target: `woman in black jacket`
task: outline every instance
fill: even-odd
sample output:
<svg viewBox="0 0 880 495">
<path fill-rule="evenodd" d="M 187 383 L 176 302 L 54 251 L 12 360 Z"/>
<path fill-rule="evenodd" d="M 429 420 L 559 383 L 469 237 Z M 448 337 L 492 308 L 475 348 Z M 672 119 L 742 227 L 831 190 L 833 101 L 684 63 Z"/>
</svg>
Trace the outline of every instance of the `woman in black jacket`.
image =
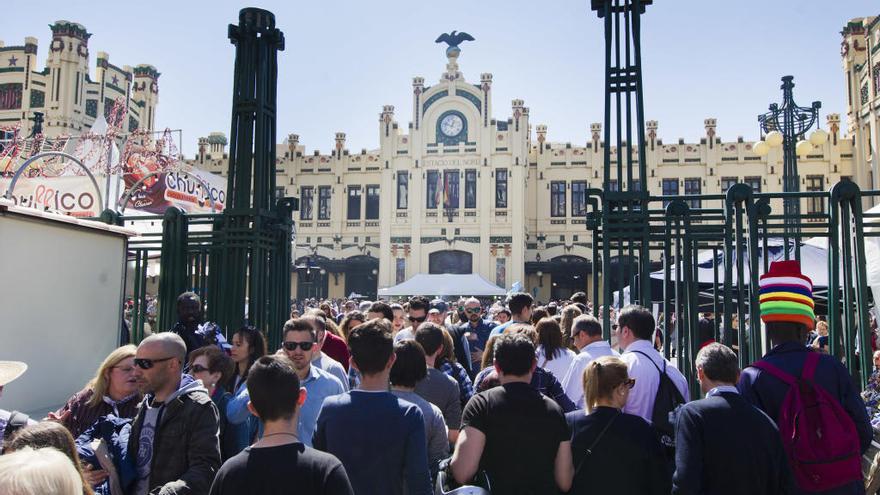
<svg viewBox="0 0 880 495">
<path fill-rule="evenodd" d="M 644 494 L 670 494 L 671 481 L 663 451 L 655 433 L 651 426 L 641 418 L 621 411 L 635 382 L 628 377 L 626 364 L 617 357 L 603 356 L 591 362 L 585 371 L 583 377 L 586 411 L 573 411 L 566 415 L 572 434 L 572 451 L 575 470 L 572 494 L 599 493 Z"/>
</svg>

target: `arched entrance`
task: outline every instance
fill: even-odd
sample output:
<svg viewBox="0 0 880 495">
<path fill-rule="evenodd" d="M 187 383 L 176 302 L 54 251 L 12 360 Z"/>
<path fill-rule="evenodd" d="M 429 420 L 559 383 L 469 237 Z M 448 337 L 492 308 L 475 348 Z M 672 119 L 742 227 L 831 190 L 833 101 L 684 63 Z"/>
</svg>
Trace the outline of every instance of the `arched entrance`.
<svg viewBox="0 0 880 495">
<path fill-rule="evenodd" d="M 576 292 L 587 292 L 590 278 L 591 263 L 585 258 L 579 256 L 565 255 L 550 259 L 552 280 L 551 299 L 566 299 Z"/>
<path fill-rule="evenodd" d="M 456 250 L 443 250 L 429 254 L 429 274 L 469 274 L 473 273 L 472 268 L 473 258 L 472 254 L 464 251 Z"/>
<path fill-rule="evenodd" d="M 328 279 L 329 275 L 328 270 L 329 261 L 327 258 L 318 256 L 306 256 L 298 258 L 294 264 L 294 270 L 297 276 L 296 293 L 296 300 L 302 300 L 311 298 L 320 299 L 328 297 Z"/>
<path fill-rule="evenodd" d="M 346 297 L 353 293 L 359 294 L 370 300 L 375 300 L 377 296 L 377 286 L 379 263 L 379 259 L 371 256 L 355 256 L 344 260 L 345 284 L 345 295 Z"/>
</svg>

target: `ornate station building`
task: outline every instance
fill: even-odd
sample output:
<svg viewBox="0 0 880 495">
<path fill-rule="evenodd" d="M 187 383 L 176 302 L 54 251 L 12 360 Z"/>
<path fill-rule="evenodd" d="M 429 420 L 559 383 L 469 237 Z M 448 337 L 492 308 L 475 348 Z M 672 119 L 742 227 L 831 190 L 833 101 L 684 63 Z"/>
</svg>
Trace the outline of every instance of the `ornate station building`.
<svg viewBox="0 0 880 495">
<path fill-rule="evenodd" d="M 293 297 L 343 297 L 355 292 L 372 298 L 379 287 L 391 286 L 420 273 L 474 273 L 508 289 L 518 282 L 540 300 L 566 296 L 577 290 L 589 290 L 593 243 L 585 224 L 587 188 L 601 188 L 604 147 L 601 124 L 586 125 L 582 142 L 554 143 L 552 125 L 532 121 L 525 101 L 494 102 L 493 85 L 511 83 L 493 80 L 492 74 L 469 77 L 459 68 L 457 44 L 449 44 L 446 67 L 437 79 L 413 78 L 410 108 L 382 107 L 377 119 L 378 150 L 348 150 L 344 132 L 339 132 L 329 153 L 307 148 L 294 133 L 277 146 L 278 194 L 300 198 L 300 211 L 296 213 L 296 266 L 292 273 Z M 36 71 L 37 40 L 28 37 L 23 46 L 0 46 L 0 129 L 18 125 L 26 135 L 34 112 L 45 112 L 45 135 L 77 134 L 88 129 L 100 112 L 107 112 L 120 97 L 128 103 L 128 128 L 153 128 L 158 94 L 158 72 L 151 66 L 115 67 L 104 52 L 98 54 L 94 81 L 89 70 L 88 32 L 80 25 L 62 20 L 52 25 L 53 38 L 46 68 Z M 821 123 L 829 139 L 798 160 L 802 190 L 823 191 L 841 179 L 853 179 L 864 189 L 880 189 L 880 160 L 873 152 L 880 138 L 880 16 L 852 20 L 843 28 L 842 55 L 847 98 L 845 130 L 837 113 L 825 114 Z M 701 141 L 664 140 L 659 122 L 646 122 L 647 189 L 654 195 L 722 194 L 731 184 L 744 181 L 760 192 L 782 191 L 782 148 L 760 157 L 745 138 L 721 139 L 717 120 L 707 117 Z M 220 174 L 227 169 L 226 137 L 220 132 L 199 139 L 198 154 L 186 163 Z M 826 205 L 819 198 L 802 203 L 802 212 L 822 211 Z M 612 147 L 612 162 L 630 152 L 638 160 L 637 149 Z M 708 206 L 696 199 L 692 207 Z"/>
<path fill-rule="evenodd" d="M 293 294 L 297 297 L 343 297 L 353 293 L 374 296 L 378 287 L 388 287 L 420 273 L 476 273 L 501 287 L 510 288 L 516 281 L 542 301 L 589 289 L 593 242 L 585 224 L 587 188 L 601 188 L 603 148 L 601 124 L 592 124 L 582 143 L 553 143 L 551 126 L 532 122 L 525 101 L 517 99 L 498 109 L 494 103 L 492 74 L 482 73 L 477 81 L 465 77 L 458 65 L 459 50 L 449 49 L 446 69 L 435 82 L 418 76 L 412 80 L 412 102 L 402 125 L 396 108 L 384 105 L 378 119 L 379 150 L 350 151 L 343 132 L 337 133 L 331 153 L 306 149 L 295 133 L 278 146 L 278 193 L 300 198 Z M 704 120 L 705 136 L 698 143 L 664 142 L 658 121 L 646 122 L 646 153 L 650 178 L 644 185 L 655 195 L 721 194 L 733 183 L 746 182 L 759 192 L 782 191 L 782 149 L 777 147 L 764 157 L 753 152 L 753 143 L 740 137 L 726 142 L 719 137 L 716 119 Z M 867 186 L 869 175 L 859 173 L 852 136 L 841 136 L 839 114 L 827 114 L 822 124 L 830 138 L 798 161 L 803 190 L 826 190 L 838 180 L 850 178 Z M 226 168 L 223 134 L 217 133 L 199 140 L 199 153 L 192 165 L 219 173 Z M 802 204 L 802 211 L 821 211 L 826 205 L 820 199 Z M 850 27 L 844 43 L 854 43 L 859 31 Z M 619 155 L 636 149 L 611 149 L 614 163 Z M 873 20 L 854 20 L 849 26 L 876 24 Z M 877 98 L 876 84 L 870 91 Z"/>
<path fill-rule="evenodd" d="M 91 35 L 82 24 L 61 20 L 50 25 L 52 35 L 46 66 L 40 71 L 37 66 L 38 39 L 31 37 L 26 38 L 21 46 L 6 46 L 0 40 L 0 134 L 0 139 L 8 138 L 16 126 L 21 137 L 30 135 L 35 111 L 43 114 L 43 136 L 51 138 L 61 135 L 75 136 L 88 132 L 98 115 L 108 115 L 118 100 L 127 113 L 122 120 L 125 130 L 130 132 L 139 129 L 153 129 L 158 98 L 158 80 L 160 73 L 151 65 L 124 66 L 120 68 L 110 63 L 108 53 L 98 51 L 93 81 L 89 65 L 90 53 L 88 43 Z"/>
</svg>

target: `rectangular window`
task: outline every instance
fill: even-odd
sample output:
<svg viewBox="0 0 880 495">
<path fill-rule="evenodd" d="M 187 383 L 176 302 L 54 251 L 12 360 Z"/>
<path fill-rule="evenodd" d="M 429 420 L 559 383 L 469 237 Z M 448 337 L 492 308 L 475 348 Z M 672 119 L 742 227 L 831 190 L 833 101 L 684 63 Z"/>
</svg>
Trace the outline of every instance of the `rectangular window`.
<svg viewBox="0 0 880 495">
<path fill-rule="evenodd" d="M 744 177 L 744 183 L 752 187 L 754 193 L 760 193 L 762 184 L 762 177 L 751 176 L 753 177 Z"/>
<path fill-rule="evenodd" d="M 566 182 L 562 181 L 553 181 L 551 184 L 551 217 L 566 217 Z"/>
<path fill-rule="evenodd" d="M 404 171 L 397 172 L 397 209 L 408 209 L 408 172 Z"/>
<path fill-rule="evenodd" d="M 348 186 L 347 205 L 347 220 L 360 220 L 361 216 L 361 186 Z"/>
<path fill-rule="evenodd" d="M 609 180 L 608 183 L 607 190 L 610 192 L 618 192 L 619 190 L 619 185 L 617 179 L 612 179 L 614 180 Z"/>
<path fill-rule="evenodd" d="M 629 189 L 629 191 L 636 192 L 641 191 L 641 180 L 639 179 L 633 179 Z"/>
<path fill-rule="evenodd" d="M 495 173 L 496 184 L 495 191 L 495 208 L 508 208 L 508 190 L 507 186 L 508 180 L 508 171 L 505 169 L 498 169 Z"/>
<path fill-rule="evenodd" d="M 438 195 L 441 193 L 439 181 L 440 175 L 437 170 L 427 170 L 426 193 L 426 209 L 436 209 L 439 203 Z"/>
<path fill-rule="evenodd" d="M 585 217 L 587 212 L 586 205 L 586 197 L 587 181 L 573 181 L 571 185 L 571 202 L 572 206 L 571 213 L 572 217 Z"/>
<path fill-rule="evenodd" d="M 738 182 L 738 177 L 723 177 L 721 180 L 721 192 L 724 193 L 731 187 Z"/>
<path fill-rule="evenodd" d="M 302 186 L 300 189 L 301 204 L 300 211 L 300 220 L 312 220 L 314 187 L 310 186 Z"/>
<path fill-rule="evenodd" d="M 379 219 L 379 206 L 380 202 L 379 189 L 379 185 L 366 185 L 366 196 L 365 219 Z"/>
<path fill-rule="evenodd" d="M 457 170 L 444 170 L 443 193 L 443 205 L 445 209 L 458 209 L 460 205 L 459 185 L 460 183 L 460 172 Z"/>
<path fill-rule="evenodd" d="M 405 258 L 396 258 L 396 269 L 395 276 L 396 284 L 404 283 L 405 279 L 405 272 L 406 262 Z"/>
<path fill-rule="evenodd" d="M 498 287 L 505 288 L 506 286 L 506 262 L 505 258 L 496 258 L 496 284 Z"/>
<path fill-rule="evenodd" d="M 684 194 L 697 196 L 701 194 L 701 178 L 685 178 L 684 181 Z M 689 205 L 691 209 L 701 209 L 701 200 L 697 199 L 693 199 L 688 201 Z"/>
<path fill-rule="evenodd" d="M 806 191 L 816 192 L 824 190 L 824 176 L 820 175 L 808 175 L 806 178 Z M 826 211 L 824 206 L 825 200 L 821 197 L 812 197 L 808 199 L 808 208 L 807 212 L 810 214 L 822 214 Z"/>
<path fill-rule="evenodd" d="M 675 178 L 670 179 L 662 179 L 662 196 L 677 196 L 679 193 L 679 181 Z M 664 200 L 663 203 L 664 207 L 669 204 L 670 200 Z"/>
<path fill-rule="evenodd" d="M 332 189 L 331 186 L 319 186 L 318 191 L 318 220 L 329 220 L 331 215 L 331 193 Z"/>
<path fill-rule="evenodd" d="M 465 171 L 465 208 L 476 208 L 477 202 L 477 170 L 470 169 Z"/>
</svg>

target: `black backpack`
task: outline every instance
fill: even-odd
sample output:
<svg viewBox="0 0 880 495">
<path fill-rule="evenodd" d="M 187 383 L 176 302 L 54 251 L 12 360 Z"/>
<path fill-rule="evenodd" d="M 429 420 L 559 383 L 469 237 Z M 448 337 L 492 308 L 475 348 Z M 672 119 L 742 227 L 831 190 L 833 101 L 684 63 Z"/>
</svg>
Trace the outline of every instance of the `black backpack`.
<svg viewBox="0 0 880 495">
<path fill-rule="evenodd" d="M 671 450 L 675 448 L 675 439 L 674 422 L 672 413 L 681 405 L 685 403 L 683 396 L 666 372 L 666 364 L 665 359 L 662 371 L 651 358 L 645 353 L 638 351 L 632 351 L 643 355 L 654 365 L 659 374 L 659 383 L 653 409 L 652 418 L 652 425 L 656 432 L 661 443 L 667 450 Z"/>
</svg>

